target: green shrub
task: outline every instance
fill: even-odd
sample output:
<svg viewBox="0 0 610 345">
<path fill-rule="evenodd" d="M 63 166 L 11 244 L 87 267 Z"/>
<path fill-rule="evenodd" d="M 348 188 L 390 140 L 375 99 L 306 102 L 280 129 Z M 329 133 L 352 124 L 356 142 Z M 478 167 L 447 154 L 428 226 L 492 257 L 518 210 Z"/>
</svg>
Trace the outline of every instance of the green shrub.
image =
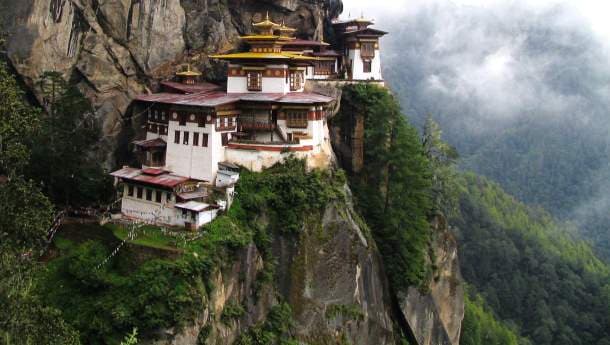
<svg viewBox="0 0 610 345">
<path fill-rule="evenodd" d="M 233 321 L 238 319 L 242 317 L 246 312 L 242 305 L 235 302 L 229 302 L 224 308 L 221 316 L 221 320 L 225 325 L 229 325 Z"/>
</svg>

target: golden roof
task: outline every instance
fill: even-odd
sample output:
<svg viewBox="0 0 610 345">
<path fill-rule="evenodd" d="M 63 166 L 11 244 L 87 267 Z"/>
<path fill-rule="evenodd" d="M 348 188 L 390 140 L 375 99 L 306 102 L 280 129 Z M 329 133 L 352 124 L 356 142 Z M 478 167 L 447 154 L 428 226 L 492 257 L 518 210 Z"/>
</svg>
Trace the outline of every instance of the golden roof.
<svg viewBox="0 0 610 345">
<path fill-rule="evenodd" d="M 270 29 L 275 28 L 280 26 L 280 25 L 271 21 L 269 17 L 269 13 L 267 12 L 265 20 L 258 23 L 254 23 L 252 24 L 255 28 L 264 29 Z"/>
<path fill-rule="evenodd" d="M 203 75 L 199 72 L 191 71 L 185 71 L 183 72 L 179 72 L 175 74 L 178 76 L 199 76 Z"/>
<path fill-rule="evenodd" d="M 193 70 L 190 63 L 187 66 L 187 70 L 179 72 L 176 73 L 177 76 L 186 77 L 197 77 L 203 75 L 199 71 Z"/>
<path fill-rule="evenodd" d="M 316 57 L 305 56 L 298 54 L 284 52 L 278 53 L 265 53 L 245 52 L 240 53 L 227 54 L 215 55 L 210 55 L 209 58 L 220 59 L 229 59 L 227 60 L 236 59 L 264 59 L 287 60 L 292 60 L 309 61 L 322 60 Z"/>
<path fill-rule="evenodd" d="M 278 30 L 282 33 L 294 34 L 297 30 L 297 29 L 289 27 L 285 25 L 284 20 L 280 26 L 279 26 Z"/>
<path fill-rule="evenodd" d="M 250 41 L 287 41 L 295 39 L 291 37 L 290 37 L 274 35 L 248 35 L 246 36 L 241 36 L 240 39 Z"/>
</svg>

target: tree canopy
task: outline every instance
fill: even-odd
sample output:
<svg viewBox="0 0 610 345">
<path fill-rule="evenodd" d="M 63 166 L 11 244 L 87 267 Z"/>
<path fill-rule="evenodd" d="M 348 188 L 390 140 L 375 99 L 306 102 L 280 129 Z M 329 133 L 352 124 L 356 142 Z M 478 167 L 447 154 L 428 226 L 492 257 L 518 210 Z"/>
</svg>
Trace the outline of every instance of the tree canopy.
<svg viewBox="0 0 610 345">
<path fill-rule="evenodd" d="M 431 180 L 431 165 L 426 156 L 417 130 L 409 124 L 401 112 L 398 103 L 386 89 L 367 84 L 359 84 L 343 88 L 341 111 L 333 121 L 333 125 L 341 127 L 343 131 L 351 131 L 357 117 L 364 117 L 364 164 L 362 170 L 351 175 L 350 183 L 355 195 L 358 208 L 371 228 L 393 286 L 398 291 L 405 291 L 410 286 L 424 285 L 429 269 L 427 262 L 430 229 L 428 220 L 432 207 L 430 194 Z"/>
</svg>

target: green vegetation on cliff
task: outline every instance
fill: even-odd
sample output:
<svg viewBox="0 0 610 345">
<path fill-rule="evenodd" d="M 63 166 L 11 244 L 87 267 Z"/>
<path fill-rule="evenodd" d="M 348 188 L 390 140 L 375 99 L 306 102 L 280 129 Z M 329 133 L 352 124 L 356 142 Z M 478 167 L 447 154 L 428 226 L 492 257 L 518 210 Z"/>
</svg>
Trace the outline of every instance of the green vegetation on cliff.
<svg viewBox="0 0 610 345">
<path fill-rule="evenodd" d="M 40 111 L 24 103 L 24 96 L 14 79 L 8 73 L 4 64 L 0 63 L 0 304 L 3 309 L 0 315 L 0 342 L 4 344 L 29 344 L 74 345 L 79 344 L 78 335 L 74 329 L 64 322 L 61 314 L 58 310 L 48 306 L 35 289 L 38 282 L 37 275 L 44 269 L 36 261 L 45 244 L 46 231 L 52 222 L 53 208 L 47 197 L 41 193 L 35 182 L 27 180 L 23 175 L 23 170 L 30 161 L 31 150 L 26 139 L 40 130 Z"/>
<path fill-rule="evenodd" d="M 273 273 L 273 259 L 269 251 L 272 235 L 295 235 L 300 231 L 308 215 L 325 209 L 327 203 L 343 195 L 344 179 L 329 172 L 316 171 L 308 172 L 303 161 L 289 160 L 284 164 L 278 165 L 261 173 L 243 172 L 237 188 L 237 197 L 230 211 L 204 228 L 202 238 L 180 247 L 186 252 L 176 260 L 153 260 L 136 267 L 120 254 L 98 269 L 96 269 L 113 250 L 98 242 L 63 246 L 63 256 L 49 263 L 49 271 L 41 285 L 41 293 L 51 305 L 63 311 L 66 320 L 80 331 L 83 342 L 89 344 L 115 343 L 135 327 L 144 338 L 159 329 L 185 326 L 197 318 L 207 305 L 213 286 L 212 279 L 217 271 L 233 263 L 235 253 L 253 242 L 263 254 L 266 268 L 261 275 L 262 283 L 271 281 Z M 289 325 L 283 325 L 280 333 L 273 332 L 280 324 L 270 321 L 264 325 L 254 327 L 240 340 L 242 344 L 249 344 L 248 339 L 257 339 L 259 333 L 280 340 Z M 244 313 L 230 306 L 226 313 L 218 316 L 225 322 Z M 272 320 L 275 313 L 286 314 L 286 308 L 274 309 L 268 318 Z M 255 342 L 251 344 L 272 344 L 276 342 Z"/>
<path fill-rule="evenodd" d="M 461 192 L 460 207 L 461 215 L 452 221 L 459 230 L 460 257 L 463 276 L 483 298 L 499 319 L 511 325 L 535 345 L 610 345 L 610 268 L 597 258 L 587 244 L 574 239 L 564 227 L 557 223 L 543 210 L 529 208 L 504 192 L 498 185 L 476 175 L 468 174 L 460 178 Z"/>
<path fill-rule="evenodd" d="M 358 118 L 362 117 L 364 121 L 364 162 L 362 170 L 351 175 L 350 184 L 355 196 L 357 207 L 372 230 L 393 288 L 397 291 L 405 291 L 410 286 L 424 285 L 424 281 L 429 274 L 426 259 L 428 252 L 430 226 L 427 220 L 432 208 L 430 192 L 431 183 L 431 167 L 416 129 L 410 125 L 400 111 L 398 103 L 387 89 L 367 84 L 346 86 L 343 90 L 341 111 L 333 121 L 333 125 L 340 127 L 345 132 L 350 132 Z"/>
<path fill-rule="evenodd" d="M 485 304 L 483 300 L 480 296 L 471 297 L 466 294 L 465 299 L 465 310 L 464 319 L 462 323 L 462 332 L 460 340 L 460 345 L 513 345 L 526 344 L 525 339 L 520 339 L 516 333 L 505 325 L 496 320 L 492 312 Z"/>
</svg>

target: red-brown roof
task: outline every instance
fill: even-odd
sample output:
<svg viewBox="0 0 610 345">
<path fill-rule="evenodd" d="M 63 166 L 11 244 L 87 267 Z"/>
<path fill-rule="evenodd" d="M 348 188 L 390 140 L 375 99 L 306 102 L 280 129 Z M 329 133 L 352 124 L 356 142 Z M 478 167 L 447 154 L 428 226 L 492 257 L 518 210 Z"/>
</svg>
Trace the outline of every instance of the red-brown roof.
<svg viewBox="0 0 610 345">
<path fill-rule="evenodd" d="M 134 141 L 133 144 L 139 147 L 147 149 L 150 148 L 163 148 L 167 146 L 167 145 L 166 141 L 160 138 L 156 138 L 158 139 L 146 140 L 138 141 Z"/>
<path fill-rule="evenodd" d="M 223 91 L 210 91 L 212 92 L 207 92 L 192 94 L 159 93 L 148 95 L 138 95 L 135 100 L 156 103 L 193 106 L 206 107 L 213 107 L 233 103 L 239 101 L 239 98 L 227 93 Z"/>
<path fill-rule="evenodd" d="M 347 35 L 360 35 L 379 36 L 383 36 L 388 34 L 388 32 L 383 31 L 371 28 L 367 28 L 363 29 L 350 31 L 347 31 L 342 34 Z"/>
<path fill-rule="evenodd" d="M 162 169 L 150 168 L 145 168 L 147 169 L 142 169 L 142 173 L 146 175 L 154 176 L 158 176 L 163 174 L 170 173 Z"/>
<path fill-rule="evenodd" d="M 109 175 L 127 181 L 145 184 L 147 185 L 164 188 L 170 188 L 172 189 L 181 184 L 191 180 L 190 178 L 180 176 L 165 172 L 159 175 L 150 175 L 145 173 L 139 169 L 127 167 L 112 173 Z"/>
<path fill-rule="evenodd" d="M 203 82 L 198 83 L 193 85 L 188 85 L 181 83 L 169 81 L 162 81 L 161 84 L 165 89 L 170 89 L 167 91 L 173 91 L 190 94 L 203 92 L 206 91 L 219 90 L 220 86 L 211 83 Z"/>
<path fill-rule="evenodd" d="M 148 95 L 141 95 L 136 97 L 136 100 L 141 101 L 168 104 L 205 107 L 214 107 L 240 101 L 277 103 L 286 104 L 305 104 L 328 103 L 334 99 L 332 98 L 315 93 L 299 92 L 294 92 L 285 94 L 279 93 L 230 93 L 214 91 L 203 93 L 186 95 L 182 94 L 163 93 Z"/>
<path fill-rule="evenodd" d="M 314 51 L 313 56 L 320 57 L 337 57 L 341 56 L 339 53 L 334 50 L 327 50 L 319 52 L 315 52 Z"/>
</svg>

